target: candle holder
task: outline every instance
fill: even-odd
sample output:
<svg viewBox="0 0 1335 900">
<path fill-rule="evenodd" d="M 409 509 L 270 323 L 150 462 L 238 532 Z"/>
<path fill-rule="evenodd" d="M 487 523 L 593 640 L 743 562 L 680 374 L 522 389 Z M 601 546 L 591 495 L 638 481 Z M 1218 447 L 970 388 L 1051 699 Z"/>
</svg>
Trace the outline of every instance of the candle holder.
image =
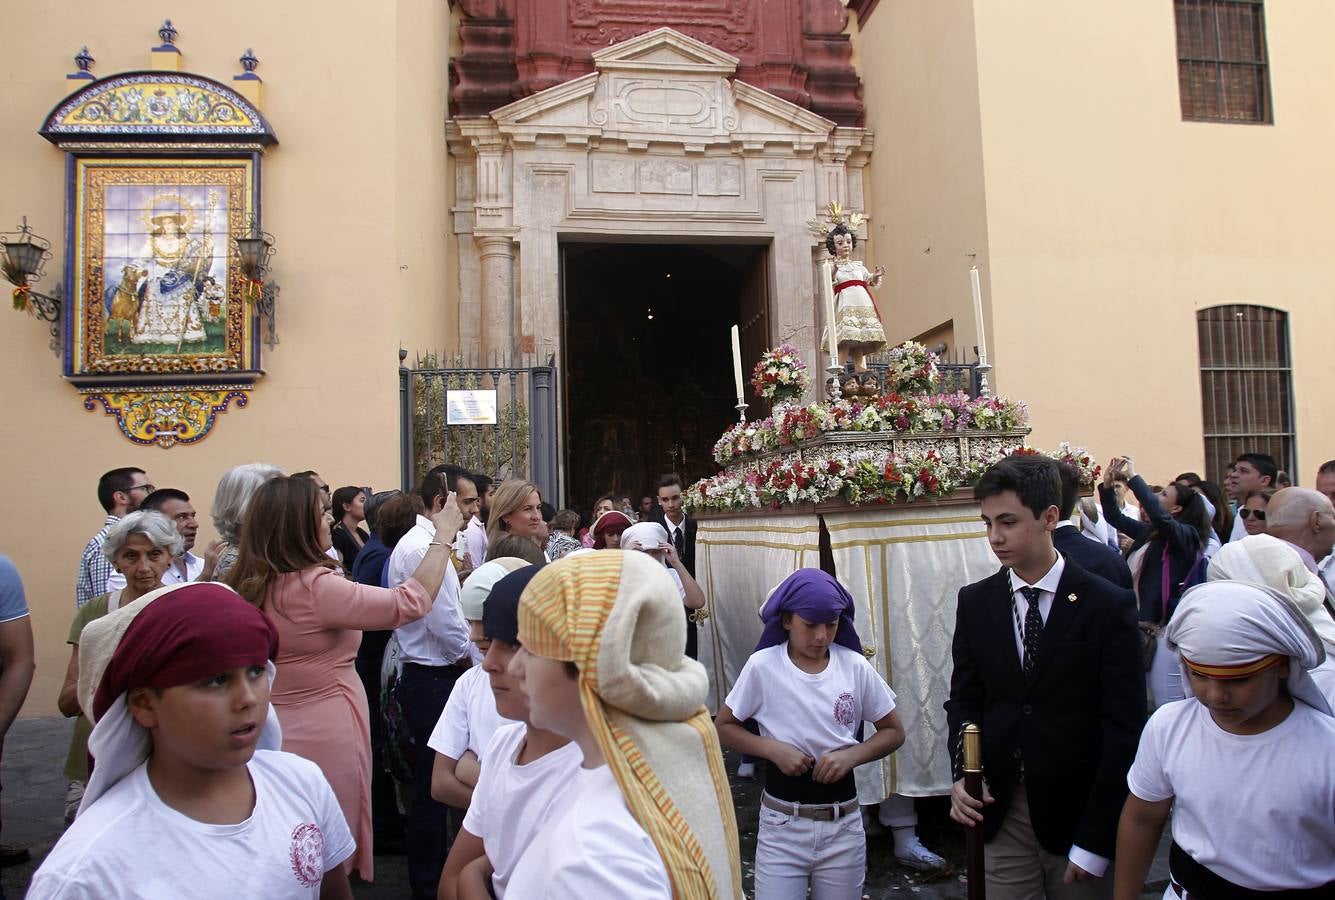
<svg viewBox="0 0 1335 900">
<path fill-rule="evenodd" d="M 990 364 L 984 363 L 980 363 L 977 367 L 979 386 L 979 397 L 986 397 L 991 396 L 991 392 L 989 384 L 988 374 L 993 368 Z"/>
<path fill-rule="evenodd" d="M 832 402 L 838 403 L 842 397 L 841 379 L 844 373 L 844 368 L 838 365 L 831 359 L 831 365 L 827 367 L 825 371 L 830 375 L 829 392 Z"/>
<path fill-rule="evenodd" d="M 743 401 L 739 400 L 739 403 L 734 407 L 738 410 L 739 416 L 739 424 L 746 425 L 746 411 L 749 405 Z"/>
</svg>

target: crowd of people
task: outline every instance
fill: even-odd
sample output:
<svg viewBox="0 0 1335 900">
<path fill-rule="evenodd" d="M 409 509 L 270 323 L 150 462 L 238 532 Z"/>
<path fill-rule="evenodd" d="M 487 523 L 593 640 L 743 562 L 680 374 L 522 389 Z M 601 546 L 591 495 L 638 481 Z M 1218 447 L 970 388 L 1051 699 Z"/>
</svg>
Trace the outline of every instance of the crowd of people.
<svg viewBox="0 0 1335 900">
<path fill-rule="evenodd" d="M 863 656 L 851 594 L 832 573 L 798 568 L 762 598 L 711 598 L 759 607 L 762 636 L 712 720 L 704 706 L 709 677 L 696 659 L 696 628 L 711 604 L 695 578 L 696 521 L 684 513 L 680 478 L 664 475 L 652 497 L 599 497 L 589 517 L 546 505 L 537 484 L 437 465 L 412 492 L 329 486 L 317 473 L 250 463 L 223 473 L 209 509 L 218 538 L 197 548 L 198 515 L 186 490 L 157 486 L 137 467 L 107 471 L 96 490 L 107 517 L 79 559 L 60 712 L 76 720 L 66 761 L 66 831 L 32 880 L 30 898 L 180 896 L 351 897 L 351 877 L 373 881 L 375 854 L 405 853 L 413 898 L 742 897 L 737 821 L 721 748 L 741 754 L 734 778 L 754 770 L 763 780 L 753 875 L 759 900 L 863 897 L 869 820 L 890 828 L 898 861 L 915 869 L 944 869 L 945 861 L 919 842 L 912 798 L 887 797 L 879 809 L 861 808 L 853 770 L 894 753 L 907 739 L 894 691 Z M 1000 571 L 960 590 L 949 701 L 952 819 L 984 835 L 987 891 L 995 898 L 1137 896 L 1172 811 L 1172 879 L 1165 897 L 1330 896 L 1335 887 L 1335 613 L 1335 460 L 1320 467 L 1314 490 L 1290 486 L 1265 453 L 1239 456 L 1221 487 L 1189 472 L 1152 486 L 1125 456 L 1110 461 L 1094 498 L 1083 498 L 1075 469 L 1040 456 L 1009 456 L 986 471 L 974 490 Z M 19 571 L 0 555 L 0 736 L 22 704 L 32 675 L 32 641 Z M 985 787 L 980 797 L 966 791 L 958 737 L 967 722 L 982 726 Z"/>
</svg>

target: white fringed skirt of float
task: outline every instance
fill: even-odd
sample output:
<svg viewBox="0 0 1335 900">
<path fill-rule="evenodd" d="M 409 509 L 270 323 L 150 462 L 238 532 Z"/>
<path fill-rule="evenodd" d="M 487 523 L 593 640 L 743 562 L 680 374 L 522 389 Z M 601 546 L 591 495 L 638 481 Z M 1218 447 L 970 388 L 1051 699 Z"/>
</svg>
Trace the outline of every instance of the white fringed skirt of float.
<svg viewBox="0 0 1335 900">
<path fill-rule="evenodd" d="M 697 507 L 696 576 L 707 598 L 710 615 L 699 626 L 699 654 L 711 677 L 711 713 L 722 703 L 760 636 L 762 625 L 757 612 L 771 589 L 799 567 L 822 568 L 822 555 L 856 601 L 855 623 L 869 661 L 893 688 L 907 740 L 897 752 L 855 772 L 862 803 L 880 802 L 894 792 L 914 797 L 949 793 L 952 771 L 947 756 L 945 702 L 948 697 L 956 600 L 960 588 L 997 570 L 971 488 L 959 488 L 941 497 L 854 505 L 845 501 L 801 502 L 777 508 L 711 511 Z M 1005 432 L 914 434 L 831 434 L 791 450 L 758 456 L 730 467 L 734 474 L 763 471 L 772 461 L 791 468 L 827 459 L 830 452 L 911 459 L 935 452 L 944 463 L 985 465 L 1022 443 L 1028 428 Z"/>
</svg>

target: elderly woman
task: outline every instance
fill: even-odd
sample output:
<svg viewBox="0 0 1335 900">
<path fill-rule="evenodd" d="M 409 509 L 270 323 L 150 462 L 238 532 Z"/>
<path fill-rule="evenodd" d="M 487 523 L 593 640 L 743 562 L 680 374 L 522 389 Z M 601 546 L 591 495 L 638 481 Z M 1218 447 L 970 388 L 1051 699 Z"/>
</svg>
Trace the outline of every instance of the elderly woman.
<svg viewBox="0 0 1335 900">
<path fill-rule="evenodd" d="M 254 494 L 241 534 L 240 554 L 226 582 L 272 618 L 280 640 L 271 699 L 283 728 L 283 748 L 318 763 L 332 787 L 358 845 L 356 853 L 345 865 L 369 882 L 372 878 L 371 752 L 367 698 L 353 665 L 364 630 L 391 629 L 423 617 L 429 611 L 449 564 L 450 544 L 463 522 L 457 504 L 450 504 L 434 518 L 438 534 L 417 569 L 402 585 L 391 589 L 358 584 L 341 577 L 329 556 L 331 516 L 325 513 L 316 486 L 306 477 L 279 477 L 264 482 Z"/>
<path fill-rule="evenodd" d="M 742 898 L 735 814 L 718 740 L 704 703 L 709 681 L 703 666 L 680 653 L 685 637 L 678 593 L 662 566 L 639 552 L 582 553 L 550 564 L 534 575 L 520 597 L 518 638 L 521 648 L 508 664 L 529 702 L 529 723 L 569 738 L 580 748 L 584 764 L 514 868 L 505 895 L 517 897 L 560 896 L 662 898 Z"/>
<path fill-rule="evenodd" d="M 239 552 L 240 532 L 252 496 L 262 483 L 285 474 L 280 467 L 262 463 L 253 463 L 237 466 L 225 472 L 220 479 L 214 497 L 211 512 L 212 520 L 221 542 L 218 552 L 218 560 L 213 573 L 213 580 L 223 582 L 236 561 Z"/>
<path fill-rule="evenodd" d="M 80 635 L 86 625 L 160 587 L 162 578 L 173 559 L 184 551 L 183 540 L 172 521 L 158 511 L 137 511 L 130 514 L 113 525 L 107 535 L 102 550 L 114 569 L 125 577 L 126 587 L 94 598 L 76 611 L 67 641 L 71 646 L 71 654 L 64 682 L 58 696 L 58 709 L 67 717 L 77 717 L 65 766 L 65 774 L 70 783 L 67 795 L 66 822 L 72 821 L 79 804 L 88 775 L 87 739 L 92 729 L 90 719 L 82 714 L 77 695 Z"/>
</svg>

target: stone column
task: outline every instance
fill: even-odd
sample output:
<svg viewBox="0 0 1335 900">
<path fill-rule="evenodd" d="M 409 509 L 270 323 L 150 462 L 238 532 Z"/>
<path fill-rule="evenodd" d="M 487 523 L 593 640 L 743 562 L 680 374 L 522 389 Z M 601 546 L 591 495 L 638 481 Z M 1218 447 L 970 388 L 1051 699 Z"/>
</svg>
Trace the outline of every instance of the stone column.
<svg viewBox="0 0 1335 900">
<path fill-rule="evenodd" d="M 475 232 L 474 237 L 480 252 L 481 281 L 481 348 L 485 358 L 490 359 L 491 353 L 498 352 L 507 357 L 515 351 L 513 333 L 515 316 L 513 282 L 514 244 L 512 235 L 508 232 Z"/>
</svg>

